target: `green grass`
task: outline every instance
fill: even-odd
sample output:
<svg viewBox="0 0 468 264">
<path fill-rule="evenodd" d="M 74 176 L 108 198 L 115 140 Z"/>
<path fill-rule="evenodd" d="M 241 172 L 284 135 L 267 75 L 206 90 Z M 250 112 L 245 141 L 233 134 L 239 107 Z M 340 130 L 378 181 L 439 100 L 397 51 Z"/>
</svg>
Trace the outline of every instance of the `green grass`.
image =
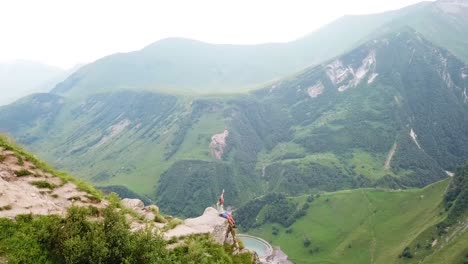
<svg viewBox="0 0 468 264">
<path fill-rule="evenodd" d="M 31 182 L 31 184 L 39 188 L 43 188 L 52 189 L 56 188 L 57 186 L 53 184 L 43 180 L 39 181 L 35 181 Z"/>
<path fill-rule="evenodd" d="M 385 157 L 383 156 L 372 155 L 368 152 L 360 150 L 354 150 L 352 158 L 349 162 L 354 168 L 354 170 L 357 174 L 362 175 L 370 179 L 377 179 L 382 177 L 386 175 L 395 175 L 391 171 L 384 168 Z"/>
<path fill-rule="evenodd" d="M 182 224 L 182 220 L 175 218 L 170 219 L 167 223 L 166 223 L 162 229 L 163 232 L 167 232 L 166 231 L 174 229 L 175 227 L 181 224 Z"/>
<path fill-rule="evenodd" d="M 288 255 L 293 262 L 302 263 L 398 263 L 398 254 L 422 232 L 438 223 L 445 216 L 438 213 L 442 210 L 442 200 L 448 181 L 446 180 L 421 189 L 398 191 L 390 191 L 374 189 L 362 189 L 322 194 L 312 202 L 306 216 L 298 220 L 290 227 L 292 232 L 286 234 L 286 228 L 276 225 L 267 224 L 257 229 L 251 230 L 250 233 L 264 238 L 273 244 L 280 246 Z M 312 243 L 307 247 L 303 246 L 305 238 Z M 278 235 L 272 235 L 273 228 L 278 229 Z M 305 195 L 294 199 L 303 202 Z"/>
<path fill-rule="evenodd" d="M 15 171 L 16 176 L 19 177 L 27 176 L 32 174 L 32 172 L 26 169 L 20 169 L 19 171 Z"/>
<path fill-rule="evenodd" d="M 173 158 L 173 160 L 185 160 L 189 159 L 208 160 L 213 160 L 209 149 L 209 145 L 211 141 L 211 137 L 215 134 L 223 133 L 226 127 L 222 112 L 216 112 L 203 115 L 190 129 L 187 134 L 180 148 L 176 154 Z"/>
<path fill-rule="evenodd" d="M 460 235 L 457 240 L 453 240 L 448 243 L 446 243 L 443 249 L 431 255 L 424 259 L 424 263 L 432 264 L 445 263 L 466 263 L 468 252 L 468 231 L 464 230 L 466 231 Z M 465 259 L 465 262 L 461 262 L 462 259 Z"/>
</svg>

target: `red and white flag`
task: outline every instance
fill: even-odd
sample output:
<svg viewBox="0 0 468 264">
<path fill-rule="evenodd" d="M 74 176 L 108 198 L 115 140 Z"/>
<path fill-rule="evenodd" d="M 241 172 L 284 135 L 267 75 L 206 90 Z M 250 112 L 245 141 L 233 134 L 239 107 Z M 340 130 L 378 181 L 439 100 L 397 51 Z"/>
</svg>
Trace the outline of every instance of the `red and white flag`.
<svg viewBox="0 0 468 264">
<path fill-rule="evenodd" d="M 218 203 L 220 206 L 224 204 L 224 188 L 222 192 L 222 193 L 219 198 Z"/>
</svg>

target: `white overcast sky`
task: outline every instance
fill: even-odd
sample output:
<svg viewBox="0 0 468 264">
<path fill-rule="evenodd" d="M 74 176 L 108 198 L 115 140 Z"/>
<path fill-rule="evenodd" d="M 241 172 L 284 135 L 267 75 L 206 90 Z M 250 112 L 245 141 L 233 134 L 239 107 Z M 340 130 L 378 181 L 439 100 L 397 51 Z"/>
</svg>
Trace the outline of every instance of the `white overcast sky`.
<svg viewBox="0 0 468 264">
<path fill-rule="evenodd" d="M 267 42 L 281 42 L 290 41 L 309 33 L 343 15 L 375 13 L 399 8 L 419 2 L 420 0 L 246 0 L 225 1 L 221 0 L 169 0 L 165 1 L 151 0 L 0 0 L 0 61 L 9 61 L 17 59 L 32 60 L 65 68 L 81 63 L 90 62 L 108 54 L 138 50 L 151 43 L 166 37 L 187 37 L 213 43 L 251 44 Z"/>
</svg>

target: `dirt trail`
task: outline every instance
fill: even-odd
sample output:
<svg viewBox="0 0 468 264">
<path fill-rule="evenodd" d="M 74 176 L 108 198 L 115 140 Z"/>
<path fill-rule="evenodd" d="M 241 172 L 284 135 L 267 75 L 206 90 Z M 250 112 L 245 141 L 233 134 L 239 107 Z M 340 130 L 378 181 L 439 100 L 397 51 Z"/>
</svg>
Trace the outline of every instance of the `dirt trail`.
<svg viewBox="0 0 468 264">
<path fill-rule="evenodd" d="M 388 154 L 387 158 L 384 165 L 384 168 L 388 170 L 389 168 L 390 170 L 390 165 L 394 155 L 396 151 L 397 145 L 397 143 L 395 142 L 392 147 L 389 153 Z"/>
</svg>

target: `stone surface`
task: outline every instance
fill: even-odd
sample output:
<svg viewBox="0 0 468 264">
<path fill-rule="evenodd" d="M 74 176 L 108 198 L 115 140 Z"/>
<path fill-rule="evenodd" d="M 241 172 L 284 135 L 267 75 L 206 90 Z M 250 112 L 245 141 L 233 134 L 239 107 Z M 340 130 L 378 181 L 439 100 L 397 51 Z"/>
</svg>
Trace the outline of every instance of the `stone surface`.
<svg viewBox="0 0 468 264">
<path fill-rule="evenodd" d="M 293 264 L 290 260 L 289 262 L 287 255 L 278 247 L 277 247 L 273 249 L 273 253 L 265 259 L 260 259 L 260 262 L 266 264 Z"/>
<path fill-rule="evenodd" d="M 225 241 L 226 234 L 228 230 L 228 223 L 226 219 L 218 215 L 218 211 L 212 207 L 208 207 L 201 216 L 195 218 L 191 218 L 187 219 L 181 224 L 177 226 L 173 229 L 166 232 L 164 235 L 167 239 L 174 237 L 180 237 L 187 236 L 193 234 L 209 234 L 219 243 L 224 243 Z M 229 236 L 230 241 L 232 241 L 232 237 Z"/>
<path fill-rule="evenodd" d="M 142 209 L 144 208 L 144 204 L 141 200 L 137 199 L 132 199 L 126 198 L 121 200 L 121 204 L 125 207 L 132 210 L 137 209 Z"/>
<path fill-rule="evenodd" d="M 229 135 L 229 132 L 230 131 L 226 130 L 222 133 L 213 135 L 211 139 L 210 146 L 209 146 L 212 156 L 216 159 L 220 160 L 224 154 L 224 150 L 226 146 L 226 140 Z"/>
</svg>

